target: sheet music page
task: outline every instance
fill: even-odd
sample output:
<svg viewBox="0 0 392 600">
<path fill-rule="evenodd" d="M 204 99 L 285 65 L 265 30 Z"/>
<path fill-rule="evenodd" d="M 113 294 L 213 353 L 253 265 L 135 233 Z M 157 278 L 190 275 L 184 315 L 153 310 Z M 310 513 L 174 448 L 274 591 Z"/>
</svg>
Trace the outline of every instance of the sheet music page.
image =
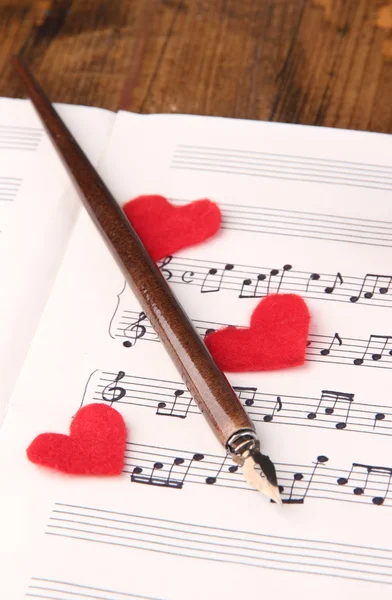
<svg viewBox="0 0 392 600">
<path fill-rule="evenodd" d="M 19 371 L 48 296 L 77 215 L 80 209 L 80 202 L 71 186 L 70 181 L 29 100 L 0 98 L 0 340 L 0 371 L 1 375 L 0 398 L 0 424 Z M 55 105 L 62 117 L 93 163 L 97 163 L 105 147 L 115 116 L 112 112 L 100 109 L 67 105 Z"/>
<path fill-rule="evenodd" d="M 201 335 L 224 324 L 247 326 L 253 309 L 265 294 L 294 292 L 306 298 L 312 317 L 305 367 L 274 372 L 229 374 L 230 381 L 254 421 L 264 450 L 275 463 L 284 504 L 280 508 L 249 488 L 208 427 L 84 210 L 78 220 L 44 315 L 22 371 L 0 437 L 1 514 L 1 590 L 6 598 L 146 598 L 157 600 L 261 597 L 311 599 L 388 597 L 392 580 L 392 547 L 389 516 L 392 509 L 391 404 L 392 334 L 389 315 L 391 304 L 391 141 L 382 135 L 244 121 L 178 116 L 142 116 L 119 114 L 100 171 L 121 204 L 140 193 L 161 193 L 179 204 L 206 196 L 218 202 L 223 212 L 223 229 L 214 239 L 159 262 L 162 270 Z M 118 478 L 70 477 L 29 464 L 24 451 L 37 434 L 47 431 L 65 433 L 79 406 L 94 402 L 106 402 L 121 412 L 129 428 L 124 473 Z"/>
</svg>

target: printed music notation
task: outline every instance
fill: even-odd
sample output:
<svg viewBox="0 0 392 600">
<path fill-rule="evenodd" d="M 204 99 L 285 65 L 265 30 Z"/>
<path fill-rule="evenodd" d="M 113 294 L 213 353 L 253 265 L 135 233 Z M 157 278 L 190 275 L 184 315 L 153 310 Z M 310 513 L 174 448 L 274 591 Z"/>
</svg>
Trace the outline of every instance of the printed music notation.
<svg viewBox="0 0 392 600">
<path fill-rule="evenodd" d="M 184 144 L 180 144 L 176 147 L 170 167 L 174 169 L 191 170 L 242 175 L 285 180 L 289 180 L 375 189 L 392 190 L 392 170 L 391 166 L 331 159 L 291 155 L 284 155 L 275 153 Z"/>
<path fill-rule="evenodd" d="M 310 299 L 369 305 L 380 307 L 392 307 L 392 275 L 368 273 L 362 278 L 350 276 L 340 273 L 330 274 L 298 271 L 290 264 L 283 265 L 278 268 L 258 267 L 194 259 L 182 257 L 169 256 L 157 263 L 162 273 L 171 284 L 194 286 L 203 294 L 214 294 L 222 292 L 234 293 L 240 299 L 252 299 L 265 297 L 270 294 L 285 293 L 296 293 Z"/>
<path fill-rule="evenodd" d="M 324 389 L 315 397 L 268 393 L 259 391 L 257 387 L 234 385 L 234 389 L 241 402 L 254 422 L 270 423 L 286 425 L 304 426 L 378 435 L 392 436 L 392 410 L 390 406 L 359 402 L 351 392 Z M 134 376 L 121 371 L 116 373 L 96 370 L 91 374 L 83 396 L 82 405 L 85 401 L 100 402 L 137 406 L 153 410 L 158 417 L 182 419 L 201 414 L 184 383 Z"/>
<path fill-rule="evenodd" d="M 275 462 L 283 504 L 304 504 L 307 499 L 332 500 L 380 505 L 392 507 L 392 492 L 391 487 L 392 467 L 353 463 L 349 469 L 335 468 L 330 467 L 328 456 L 320 455 L 307 465 L 295 465 Z M 255 492 L 245 481 L 240 467 L 232 462 L 228 455 L 221 456 L 175 449 L 151 446 L 143 444 L 127 443 L 125 458 L 124 472 L 129 473 L 131 482 L 159 487 L 182 489 L 186 484 L 195 483 L 232 488 Z"/>
<path fill-rule="evenodd" d="M 0 150 L 4 150 L 11 151 L 9 150 L 35 151 L 38 149 L 44 133 L 41 128 L 33 127 L 10 126 L 0 125 Z"/>
<path fill-rule="evenodd" d="M 130 600 L 134 599 L 143 600 L 160 600 L 155 597 L 135 595 L 131 593 L 127 592 L 98 588 L 92 585 L 83 585 L 79 583 L 55 580 L 47 578 L 36 577 L 32 577 L 25 596 L 43 599 L 68 600 L 71 598 L 89 598 L 92 600 Z"/>
<path fill-rule="evenodd" d="M 310 334 L 305 356 L 307 361 L 314 362 L 323 362 L 344 365 L 359 366 L 388 369 L 392 369 L 392 335 L 371 334 L 367 339 L 359 339 L 346 337 L 336 332 L 332 335 Z M 131 310 L 124 309 L 117 313 L 117 319 L 112 319 L 110 326 L 110 334 L 112 338 L 120 339 L 125 347 L 132 348 L 141 340 L 159 342 L 159 339 L 144 313 Z M 206 322 L 201 320 L 193 319 L 193 324 L 202 337 L 216 330 L 230 325 L 216 322 Z"/>
<path fill-rule="evenodd" d="M 75 544 L 84 541 L 106 544 L 119 545 L 124 548 L 148 551 L 176 556 L 177 568 L 181 569 L 181 561 L 191 558 L 216 561 L 244 566 L 320 575 L 388 584 L 392 584 L 392 557 L 389 549 L 337 543 L 322 540 L 285 537 L 258 531 L 258 524 L 250 531 L 238 530 L 182 521 L 158 518 L 150 514 L 145 516 L 110 510 L 106 508 L 83 506 L 56 502 L 52 511 L 46 531 L 47 535 L 73 539 Z"/>
</svg>

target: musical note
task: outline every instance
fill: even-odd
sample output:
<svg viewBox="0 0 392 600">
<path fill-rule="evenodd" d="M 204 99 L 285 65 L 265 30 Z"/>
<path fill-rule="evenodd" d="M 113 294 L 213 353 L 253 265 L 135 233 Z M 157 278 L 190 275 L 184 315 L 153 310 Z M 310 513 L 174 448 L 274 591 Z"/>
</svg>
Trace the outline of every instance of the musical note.
<svg viewBox="0 0 392 600">
<path fill-rule="evenodd" d="M 340 272 L 338 272 L 335 277 L 335 279 L 333 285 L 325 288 L 324 292 L 328 294 L 332 294 L 334 291 L 338 282 L 339 282 L 339 285 L 341 285 L 345 282 L 344 281 Z"/>
<path fill-rule="evenodd" d="M 288 264 L 287 264 L 283 266 L 283 271 L 282 269 L 281 275 L 277 289 L 275 293 L 279 293 L 285 274 L 292 269 L 292 266 Z M 268 283 L 267 294 L 269 294 L 269 285 Z"/>
<path fill-rule="evenodd" d="M 304 492 L 302 496 L 297 497 L 293 497 L 294 493 L 296 487 L 298 482 L 304 481 L 304 475 L 301 473 L 295 473 L 293 476 L 293 480 L 290 492 L 289 499 L 283 499 L 282 502 L 286 504 L 303 504 L 305 500 L 308 493 L 317 470 L 319 466 L 325 464 L 330 459 L 323 455 L 319 455 L 317 458 L 307 484 Z"/>
<path fill-rule="evenodd" d="M 208 328 L 205 330 L 204 337 L 205 337 L 211 333 L 213 333 L 217 330 L 212 328 Z"/>
<path fill-rule="evenodd" d="M 199 453 L 195 453 L 190 460 L 183 476 L 182 483 L 183 485 L 192 467 L 194 462 L 199 462 L 203 461 L 205 457 L 204 454 Z"/>
<path fill-rule="evenodd" d="M 369 465 L 358 463 L 353 463 L 350 472 L 347 477 L 341 477 L 337 479 L 337 483 L 342 486 L 348 484 L 351 477 L 354 479 L 355 483 L 352 490 L 356 496 L 360 496 L 366 493 L 367 487 L 370 480 L 372 481 L 373 486 L 371 491 L 374 491 L 374 488 L 380 488 L 384 491 L 383 495 L 375 496 L 372 497 L 372 503 L 376 505 L 382 505 L 387 497 L 388 496 L 392 475 L 392 468 Z M 361 485 L 356 485 L 356 483 L 360 477 L 365 477 Z"/>
<path fill-rule="evenodd" d="M 169 269 L 165 268 L 168 265 L 172 262 L 173 256 L 169 255 L 157 263 L 158 266 L 163 276 L 165 277 L 166 281 L 168 281 L 172 278 L 173 274 Z"/>
<path fill-rule="evenodd" d="M 168 487 L 176 489 L 181 489 L 183 484 L 182 480 L 177 480 L 171 477 L 172 470 L 175 465 L 180 465 L 184 462 L 182 458 L 175 458 L 170 469 L 169 474 L 165 477 L 156 476 L 155 473 L 161 471 L 164 467 L 163 463 L 159 462 L 154 463 L 149 475 L 143 474 L 144 469 L 140 467 L 135 467 L 131 475 L 131 482 L 140 483 L 161 487 Z"/>
<path fill-rule="evenodd" d="M 235 268 L 233 264 L 226 264 L 223 269 L 220 270 L 215 268 L 210 268 L 207 273 L 202 283 L 201 288 L 201 293 L 209 293 L 216 292 L 220 291 L 222 283 L 224 276 L 227 271 L 231 271 Z"/>
<path fill-rule="evenodd" d="M 324 411 L 326 415 L 334 415 L 337 406 L 342 405 L 346 407 L 343 409 L 344 415 L 344 419 L 336 423 L 335 427 L 340 430 L 346 428 L 352 403 L 354 399 L 354 395 L 355 394 L 328 390 L 322 390 L 319 402 L 316 411 L 308 413 L 307 418 L 311 420 L 316 419 L 320 409 L 323 404 L 328 404 Z"/>
<path fill-rule="evenodd" d="M 373 398 L 361 403 L 361 398 L 351 393 L 323 388 L 317 396 L 281 394 L 261 391 L 256 386 L 232 386 L 242 405 L 248 408 L 254 422 L 277 422 L 289 426 L 306 426 L 327 429 L 335 428 L 355 433 L 362 433 L 392 436 L 392 420 L 390 416 L 390 407 L 381 404 L 377 405 Z M 128 406 L 133 405 L 151 410 L 159 416 L 176 416 L 185 420 L 192 413 L 196 418 L 200 414 L 189 393 L 179 381 L 163 381 L 159 379 L 133 376 L 129 373 L 122 377 L 124 372 L 121 372 L 117 379 L 114 373 L 94 371 L 90 374 L 83 393 L 81 406 L 90 399 L 101 400 L 104 392 L 106 402 L 114 401 L 123 402 Z M 352 356 L 349 363 L 352 365 Z"/>
<path fill-rule="evenodd" d="M 322 349 L 320 352 L 321 355 L 325 356 L 329 355 L 335 341 L 337 342 L 339 346 L 341 346 L 343 342 L 338 333 L 335 333 L 331 342 L 328 348 L 326 349 Z"/>
<path fill-rule="evenodd" d="M 223 468 L 227 461 L 229 457 L 228 453 L 224 458 L 217 471 L 215 475 L 213 476 L 208 476 L 205 481 L 206 484 L 211 485 L 215 484 L 221 473 Z M 229 468 L 229 472 L 233 473 L 237 471 L 238 467 L 233 469 L 233 465 L 232 467 Z M 235 465 L 234 465 L 235 468 L 237 466 Z"/>
<path fill-rule="evenodd" d="M 329 465 L 329 458 L 321 453 L 315 460 L 304 464 L 276 463 L 277 475 L 284 504 L 304 504 L 307 498 L 326 500 L 334 500 L 366 503 L 370 501 L 374 504 L 392 507 L 391 485 L 392 481 L 392 468 L 352 462 L 351 470 L 341 468 L 337 465 Z M 190 484 L 205 484 L 210 487 L 224 487 L 240 490 L 251 490 L 241 474 L 237 464 L 228 464 L 228 455 L 196 454 L 184 449 L 180 453 L 175 449 L 128 443 L 127 466 L 131 474 L 131 481 L 158 487 L 168 487 L 180 490 L 186 482 Z M 204 460 L 203 465 L 197 464 Z"/>
<path fill-rule="evenodd" d="M 231 465 L 228 469 L 229 472 L 232 473 L 236 473 L 238 470 L 239 466 L 237 465 Z"/>
<path fill-rule="evenodd" d="M 160 486 L 167 487 L 167 478 L 158 477 L 157 475 L 154 479 L 154 473 L 162 469 L 164 465 L 160 462 L 155 462 L 151 470 L 150 476 L 143 474 L 144 470 L 140 467 L 135 467 L 132 472 L 131 477 L 131 481 L 137 483 L 141 483 L 149 485 L 155 485 Z"/>
<path fill-rule="evenodd" d="M 305 476 L 301 473 L 295 473 L 293 476 L 292 484 L 290 489 L 289 498 L 285 499 L 282 500 L 283 503 L 290 504 L 302 504 L 304 503 L 305 495 L 297 497 L 294 497 L 294 492 L 295 494 L 297 485 L 296 487 L 297 482 L 299 482 L 303 481 L 304 477 Z"/>
<path fill-rule="evenodd" d="M 185 459 L 179 457 L 175 457 L 166 476 L 160 476 L 155 474 L 158 470 L 158 472 L 165 468 L 163 462 L 155 462 L 150 470 L 150 474 L 145 474 L 143 468 L 139 467 L 134 467 L 131 476 L 131 482 L 138 483 L 160 487 L 166 487 L 174 489 L 182 489 L 191 468 L 194 462 L 198 462 L 204 460 L 204 455 L 196 452 L 192 457 L 188 464 L 182 477 L 177 478 L 173 477 L 173 472 L 175 469 L 184 465 Z"/>
<path fill-rule="evenodd" d="M 329 356 L 330 363 L 335 363 L 343 365 L 360 365 L 364 363 L 368 353 L 372 358 L 366 361 L 366 366 L 371 366 L 378 367 L 377 362 L 388 353 L 388 357 L 392 355 L 392 336 L 371 335 L 369 339 L 346 338 L 343 340 L 337 332 L 333 337 L 316 334 L 310 334 L 306 351 L 306 360 L 319 362 L 320 355 L 324 357 Z M 128 320 L 137 319 L 127 328 L 131 330 L 133 326 L 133 337 L 137 339 L 142 339 L 153 342 L 159 342 L 159 338 L 146 317 L 145 325 L 142 325 L 136 317 L 141 314 L 130 310 L 126 312 Z M 204 321 L 194 320 L 194 326 L 202 337 L 221 326 L 230 327 L 237 326 L 233 324 L 215 322 L 209 323 Z M 392 369 L 392 360 L 385 360 L 379 368 L 387 368 Z M 358 355 L 358 352 L 362 353 L 362 348 L 364 351 L 362 357 L 353 359 L 353 355 Z M 124 337 L 122 333 L 117 337 Z M 143 314 L 139 319 L 144 319 Z M 342 349 L 339 348 L 344 345 Z"/>
<path fill-rule="evenodd" d="M 266 279 L 266 275 L 262 274 L 258 274 L 254 282 L 249 277 L 243 280 L 239 295 L 239 298 L 255 298 L 260 297 L 264 294 L 259 293 L 259 284 Z"/>
<path fill-rule="evenodd" d="M 276 399 L 276 400 L 272 413 L 273 414 L 265 415 L 263 419 L 266 422 L 272 422 L 275 414 L 275 412 L 280 412 L 282 409 L 282 402 L 280 397 L 278 396 Z"/>
<path fill-rule="evenodd" d="M 126 327 L 123 331 L 123 335 L 128 338 L 132 338 L 123 342 L 123 347 L 131 347 L 135 345 L 138 339 L 142 338 L 146 333 L 146 327 L 140 323 L 148 318 L 147 317 L 144 312 L 140 312 L 137 320 Z"/>
<path fill-rule="evenodd" d="M 278 269 L 274 269 L 270 271 L 267 287 L 267 295 L 269 295 L 270 291 L 270 287 L 272 282 L 272 278 L 277 276 L 279 274 L 279 270 Z"/>
<path fill-rule="evenodd" d="M 376 288 L 378 284 L 379 280 L 386 280 L 387 285 L 381 286 L 378 291 L 381 294 L 386 294 L 389 290 L 392 280 L 392 276 L 372 274 L 367 274 L 364 278 L 359 292 L 357 296 L 351 296 L 349 300 L 353 303 L 357 302 L 362 295 L 366 299 L 371 299 L 374 295 Z M 370 290 L 363 292 L 368 284 L 370 289 Z"/>
<path fill-rule="evenodd" d="M 376 413 L 374 419 L 373 430 L 374 430 L 378 422 L 384 420 L 386 416 L 385 413 Z"/>
<path fill-rule="evenodd" d="M 257 392 L 257 388 L 255 387 L 251 387 L 233 386 L 233 390 L 236 392 L 239 399 L 244 401 L 244 405 L 248 406 L 252 406 L 254 404 L 256 392 Z"/>
<path fill-rule="evenodd" d="M 280 271 L 278 269 L 274 269 L 270 271 L 270 272 L 267 285 L 267 290 L 266 294 L 268 295 L 273 292 L 271 292 L 271 291 L 273 284 L 273 278 L 274 278 L 279 275 Z M 283 270 L 281 273 L 280 279 L 275 293 L 279 293 L 282 283 L 285 274 L 292 269 L 291 265 L 288 264 L 283 266 Z"/>
<path fill-rule="evenodd" d="M 239 298 L 253 298 L 260 297 L 263 295 L 268 295 L 272 293 L 279 293 L 285 274 L 292 269 L 291 265 L 287 264 L 283 266 L 282 272 L 277 269 L 270 270 L 267 283 L 266 290 L 264 293 L 259 292 L 259 284 L 268 278 L 265 274 L 258 274 L 255 280 L 248 278 L 243 280 L 239 296 Z M 274 278 L 280 274 L 280 276 L 278 284 L 275 292 L 272 291 Z"/>
<path fill-rule="evenodd" d="M 167 403 L 163 401 L 158 403 L 156 414 L 160 416 L 164 416 L 175 417 L 183 419 L 187 417 L 192 401 L 192 396 L 186 404 L 177 403 L 178 399 L 185 394 L 185 390 L 178 389 L 174 391 L 174 402 L 171 403 L 171 407 L 167 409 Z"/>
<path fill-rule="evenodd" d="M 174 284 L 183 284 L 197 286 L 201 293 L 212 293 L 224 290 L 243 299 L 260 298 L 269 294 L 284 292 L 286 287 L 288 293 L 300 293 L 312 299 L 354 303 L 362 299 L 364 304 L 387 308 L 392 308 L 392 276 L 370 273 L 360 277 L 344 275 L 344 280 L 340 271 L 334 275 L 316 272 L 295 271 L 289 263 L 278 269 L 257 266 L 235 265 L 228 263 L 214 261 L 213 265 L 209 262 L 192 258 L 168 256 L 158 263 L 164 278 Z M 113 331 L 123 331 L 121 319 L 128 320 L 127 310 L 119 311 L 120 301 L 122 308 L 127 301 L 128 295 L 121 292 L 117 300 L 117 306 L 110 323 L 109 333 L 113 337 Z"/>
<path fill-rule="evenodd" d="M 181 489 L 183 485 L 184 481 L 185 480 L 180 481 L 172 478 L 172 474 L 175 467 L 180 466 L 184 464 L 184 459 L 180 457 L 176 457 L 173 461 L 169 471 L 167 479 L 168 485 L 168 487 L 176 487 L 177 489 Z"/>
<path fill-rule="evenodd" d="M 368 353 L 370 354 L 372 361 L 378 361 L 382 359 L 383 355 L 388 343 L 392 340 L 392 336 L 370 335 L 364 352 L 361 358 L 354 359 L 353 363 L 356 365 L 362 365 Z M 392 356 L 392 349 L 388 350 L 388 355 Z M 371 349 L 372 344 L 373 348 Z"/>
<path fill-rule="evenodd" d="M 320 275 L 317 273 L 311 273 L 309 277 L 307 282 L 306 289 L 305 291 L 308 292 L 310 284 L 313 281 L 317 281 L 320 279 Z"/>
<path fill-rule="evenodd" d="M 112 404 L 122 399 L 126 394 L 126 390 L 122 387 L 117 385 L 125 376 L 125 372 L 119 371 L 115 379 L 110 383 L 106 386 L 102 392 L 102 399 Z"/>
</svg>

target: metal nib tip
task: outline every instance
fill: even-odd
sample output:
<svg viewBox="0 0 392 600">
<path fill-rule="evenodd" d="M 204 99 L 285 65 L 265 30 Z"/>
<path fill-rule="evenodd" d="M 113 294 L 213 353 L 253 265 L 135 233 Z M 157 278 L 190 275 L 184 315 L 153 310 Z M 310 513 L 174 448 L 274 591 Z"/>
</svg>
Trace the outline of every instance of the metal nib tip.
<svg viewBox="0 0 392 600">
<path fill-rule="evenodd" d="M 245 479 L 249 484 L 270 498 L 274 502 L 278 504 L 282 504 L 279 488 L 277 481 L 275 469 L 273 464 L 269 457 L 261 454 L 261 453 L 257 451 L 250 454 L 244 461 L 242 468 Z M 257 465 L 260 470 L 254 469 Z"/>
</svg>

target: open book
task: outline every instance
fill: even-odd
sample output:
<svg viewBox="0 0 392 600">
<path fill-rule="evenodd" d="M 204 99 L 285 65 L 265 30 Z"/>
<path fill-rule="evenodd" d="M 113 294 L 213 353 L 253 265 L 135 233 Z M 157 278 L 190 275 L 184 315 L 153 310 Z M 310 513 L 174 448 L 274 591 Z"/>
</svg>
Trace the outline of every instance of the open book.
<svg viewBox="0 0 392 600">
<path fill-rule="evenodd" d="M 178 204 L 207 196 L 219 204 L 224 218 L 221 232 L 210 241 L 160 260 L 160 268 L 201 334 L 226 324 L 245 326 L 261 297 L 274 293 L 297 293 L 307 300 L 312 317 L 305 367 L 274 372 L 232 374 L 228 377 L 257 427 L 263 449 L 275 463 L 285 505 L 278 507 L 250 488 L 215 439 L 83 208 L 29 101 L 0 100 L 0 357 L 2 426 L 0 432 L 0 546 L 0 598 L 15 600 L 23 598 L 193 600 L 204 598 L 329 598 L 388 596 L 392 582 L 392 473 L 391 430 L 392 326 L 388 311 L 392 306 L 392 146 L 387 135 L 195 116 L 140 115 L 63 105 L 57 107 L 120 204 L 140 194 L 160 193 Z M 37 434 L 47 431 L 66 433 L 79 406 L 94 402 L 109 403 L 122 413 L 129 431 L 124 473 L 117 478 L 73 477 L 29 464 L 24 451 Z"/>
</svg>

